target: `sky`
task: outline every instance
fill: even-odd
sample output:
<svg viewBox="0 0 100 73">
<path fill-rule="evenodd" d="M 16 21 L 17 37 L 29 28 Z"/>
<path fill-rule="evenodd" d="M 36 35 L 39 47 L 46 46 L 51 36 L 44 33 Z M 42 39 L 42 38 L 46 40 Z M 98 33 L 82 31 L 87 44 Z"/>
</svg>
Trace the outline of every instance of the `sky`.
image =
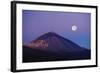
<svg viewBox="0 0 100 73">
<path fill-rule="evenodd" d="M 29 43 L 29 42 L 34 40 L 45 33 L 50 32 L 54 32 L 72 41 L 82 47 L 84 47 L 88 49 L 92 48 L 90 47 L 91 37 L 91 14 L 89 13 L 72 12 L 65 12 L 49 11 L 45 11 L 29 10 L 23 10 L 22 15 L 22 25 L 23 29 L 22 27 L 23 37 L 22 36 L 23 40 L 23 43 Z M 78 28 L 74 31 L 73 32 L 72 27 L 73 25 L 77 27 Z"/>
</svg>

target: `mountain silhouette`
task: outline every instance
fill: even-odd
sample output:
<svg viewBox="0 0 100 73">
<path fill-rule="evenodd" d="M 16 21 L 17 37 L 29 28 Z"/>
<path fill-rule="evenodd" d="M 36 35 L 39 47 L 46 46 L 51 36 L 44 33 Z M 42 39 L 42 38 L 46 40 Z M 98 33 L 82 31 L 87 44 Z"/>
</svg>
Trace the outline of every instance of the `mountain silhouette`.
<svg viewBox="0 0 100 73">
<path fill-rule="evenodd" d="M 90 54 L 91 56 L 90 50 L 85 48 L 81 47 L 73 42 L 53 32 L 49 32 L 47 33 L 46 33 L 39 37 L 37 39 L 32 41 L 28 44 L 24 44 L 23 47 L 23 62 L 34 62 L 49 61 L 54 61 L 69 60 L 79 60 L 86 59 L 90 59 Z"/>
</svg>

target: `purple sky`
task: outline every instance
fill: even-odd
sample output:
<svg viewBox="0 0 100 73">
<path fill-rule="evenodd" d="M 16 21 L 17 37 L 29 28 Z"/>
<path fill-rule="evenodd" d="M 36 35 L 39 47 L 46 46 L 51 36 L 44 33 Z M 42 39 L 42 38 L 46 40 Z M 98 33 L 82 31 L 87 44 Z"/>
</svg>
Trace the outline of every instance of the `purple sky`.
<svg viewBox="0 0 100 73">
<path fill-rule="evenodd" d="M 90 39 L 91 27 L 90 29 L 91 25 L 90 21 L 91 17 L 91 14 L 90 13 L 86 13 L 70 12 L 64 12 L 48 11 L 44 11 L 28 10 L 23 10 L 23 43 L 28 43 L 33 40 L 45 33 L 50 32 L 54 32 L 70 40 L 83 47 L 91 49 L 89 48 L 91 48 L 90 45 Z M 77 30 L 76 31 L 72 31 L 72 26 L 75 25 L 77 26 Z"/>
</svg>

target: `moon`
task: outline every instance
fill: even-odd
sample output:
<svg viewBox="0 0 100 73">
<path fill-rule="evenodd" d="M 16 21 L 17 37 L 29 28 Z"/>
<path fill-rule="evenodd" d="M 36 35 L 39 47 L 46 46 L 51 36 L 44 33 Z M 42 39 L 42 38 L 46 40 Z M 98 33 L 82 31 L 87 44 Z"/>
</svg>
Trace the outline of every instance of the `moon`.
<svg viewBox="0 0 100 73">
<path fill-rule="evenodd" d="M 75 25 L 72 26 L 72 31 L 76 31 L 77 30 L 77 26 Z"/>
</svg>

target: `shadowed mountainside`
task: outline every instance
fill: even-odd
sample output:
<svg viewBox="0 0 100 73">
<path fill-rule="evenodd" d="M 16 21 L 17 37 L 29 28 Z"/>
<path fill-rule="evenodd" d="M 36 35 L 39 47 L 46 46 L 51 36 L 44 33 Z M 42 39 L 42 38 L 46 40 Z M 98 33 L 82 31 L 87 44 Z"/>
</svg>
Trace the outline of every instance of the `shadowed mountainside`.
<svg viewBox="0 0 100 73">
<path fill-rule="evenodd" d="M 34 62 L 49 61 L 54 61 L 69 60 L 79 60 L 86 59 L 90 59 L 91 54 L 89 49 L 83 48 L 69 40 L 53 32 L 48 32 L 50 33 L 47 33 L 37 38 L 36 40 L 32 41 L 28 44 L 24 44 L 23 47 L 23 62 Z"/>
</svg>

